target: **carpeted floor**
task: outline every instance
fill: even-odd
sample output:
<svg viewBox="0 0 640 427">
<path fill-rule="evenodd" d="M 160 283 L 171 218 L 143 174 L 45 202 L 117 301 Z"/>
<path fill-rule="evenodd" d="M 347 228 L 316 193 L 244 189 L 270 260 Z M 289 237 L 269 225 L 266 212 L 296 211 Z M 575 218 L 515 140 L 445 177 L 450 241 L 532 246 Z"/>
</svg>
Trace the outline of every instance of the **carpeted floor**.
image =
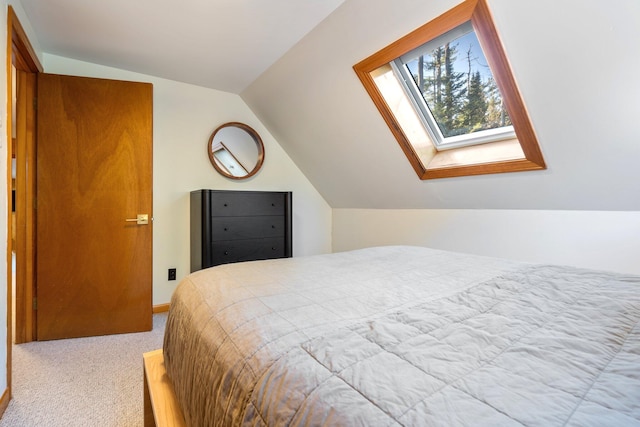
<svg viewBox="0 0 640 427">
<path fill-rule="evenodd" d="M 41 427 L 73 426 L 92 427 L 134 427 L 143 425 L 143 380 L 142 353 L 162 347 L 163 334 L 167 315 L 163 313 L 154 315 L 152 332 L 29 343 L 13 346 L 13 398 L 0 422 L 0 427 Z"/>
</svg>

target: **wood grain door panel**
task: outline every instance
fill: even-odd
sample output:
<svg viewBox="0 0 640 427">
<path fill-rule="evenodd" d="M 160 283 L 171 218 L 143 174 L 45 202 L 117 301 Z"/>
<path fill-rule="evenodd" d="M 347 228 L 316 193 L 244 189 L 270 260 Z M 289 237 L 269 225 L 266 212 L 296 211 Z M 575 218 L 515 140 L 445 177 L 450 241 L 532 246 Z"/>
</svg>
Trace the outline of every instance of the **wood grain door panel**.
<svg viewBox="0 0 640 427">
<path fill-rule="evenodd" d="M 39 74 L 38 84 L 37 209 L 37 336 L 40 340 L 121 333 L 150 330 L 152 325 L 151 279 L 152 275 L 152 223 L 141 225 L 124 221 L 141 213 L 152 216 L 152 84 L 46 74 Z"/>
</svg>

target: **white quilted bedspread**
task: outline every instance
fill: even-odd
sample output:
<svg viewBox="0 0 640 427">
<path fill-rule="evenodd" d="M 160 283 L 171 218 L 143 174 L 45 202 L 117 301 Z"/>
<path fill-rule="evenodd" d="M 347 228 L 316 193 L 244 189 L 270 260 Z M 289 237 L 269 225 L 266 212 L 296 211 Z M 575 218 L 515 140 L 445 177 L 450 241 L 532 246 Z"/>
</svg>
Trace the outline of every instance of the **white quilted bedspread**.
<svg viewBox="0 0 640 427">
<path fill-rule="evenodd" d="M 640 426 L 640 277 L 554 266 L 541 266 L 415 247 L 381 247 L 336 254 L 227 265 L 197 272 L 182 280 L 172 300 L 164 344 L 166 366 L 189 426 L 269 425 L 342 426 L 504 426 L 516 425 L 559 426 Z"/>
</svg>

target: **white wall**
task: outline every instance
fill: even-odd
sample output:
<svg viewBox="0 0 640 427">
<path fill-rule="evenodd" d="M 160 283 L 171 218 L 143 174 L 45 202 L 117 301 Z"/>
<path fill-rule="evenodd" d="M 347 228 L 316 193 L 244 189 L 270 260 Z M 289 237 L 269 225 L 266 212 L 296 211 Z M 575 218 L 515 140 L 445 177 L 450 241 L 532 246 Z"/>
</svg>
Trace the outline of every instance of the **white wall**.
<svg viewBox="0 0 640 427">
<path fill-rule="evenodd" d="M 640 0 L 487 0 L 496 24 L 548 166 L 548 170 L 420 181 L 352 69 L 355 64 L 458 4 L 462 0 L 350 0 L 345 2 L 245 90 L 241 95 L 332 207 L 367 209 L 521 209 L 640 211 L 640 149 L 637 120 L 640 115 L 640 79 L 636 76 L 640 66 L 637 43 L 640 38 Z"/>
<path fill-rule="evenodd" d="M 297 256 L 331 252 L 331 209 L 267 130 L 238 95 L 153 77 L 52 55 L 44 54 L 44 72 L 62 74 L 150 82 L 154 85 L 153 120 L 154 143 L 153 166 L 154 207 L 153 260 L 153 300 L 156 305 L 168 302 L 173 291 L 180 278 L 189 273 L 189 191 L 205 188 L 229 190 L 268 190 L 293 192 L 293 255 Z M 265 161 L 262 169 L 256 176 L 244 181 L 230 180 L 219 175 L 210 163 L 207 153 L 208 138 L 219 125 L 231 121 L 245 122 L 259 133 L 265 146 Z M 177 281 L 167 281 L 167 269 L 177 267 Z"/>
<path fill-rule="evenodd" d="M 640 212 L 509 210 L 389 210 L 333 209 L 333 251 L 350 250 L 368 246 L 406 244 L 520 260 L 530 262 L 559 264 L 636 274 L 640 274 Z"/>
<path fill-rule="evenodd" d="M 333 250 L 337 251 L 382 244 L 411 244 L 539 262 L 548 262 L 640 273 L 640 174 L 637 118 L 640 114 L 640 80 L 633 75 L 640 67 L 640 56 L 635 55 L 640 34 L 640 3 L 636 0 L 617 0 L 613 3 L 602 0 L 487 0 L 547 162 L 548 170 L 420 181 L 351 67 L 358 62 L 460 3 L 462 0 L 348 0 L 335 11 L 240 94 L 333 207 Z"/>
</svg>

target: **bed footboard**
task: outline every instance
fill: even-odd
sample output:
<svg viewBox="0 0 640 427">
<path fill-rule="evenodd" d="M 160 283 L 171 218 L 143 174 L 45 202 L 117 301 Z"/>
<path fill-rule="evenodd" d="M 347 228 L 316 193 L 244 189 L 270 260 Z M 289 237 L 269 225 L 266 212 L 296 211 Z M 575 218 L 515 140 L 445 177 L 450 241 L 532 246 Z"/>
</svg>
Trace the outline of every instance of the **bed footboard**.
<svg viewBox="0 0 640 427">
<path fill-rule="evenodd" d="M 144 427 L 186 427 L 183 414 L 175 396 L 172 384 L 166 373 L 164 364 L 163 349 L 154 350 L 143 354 L 144 376 Z"/>
</svg>

